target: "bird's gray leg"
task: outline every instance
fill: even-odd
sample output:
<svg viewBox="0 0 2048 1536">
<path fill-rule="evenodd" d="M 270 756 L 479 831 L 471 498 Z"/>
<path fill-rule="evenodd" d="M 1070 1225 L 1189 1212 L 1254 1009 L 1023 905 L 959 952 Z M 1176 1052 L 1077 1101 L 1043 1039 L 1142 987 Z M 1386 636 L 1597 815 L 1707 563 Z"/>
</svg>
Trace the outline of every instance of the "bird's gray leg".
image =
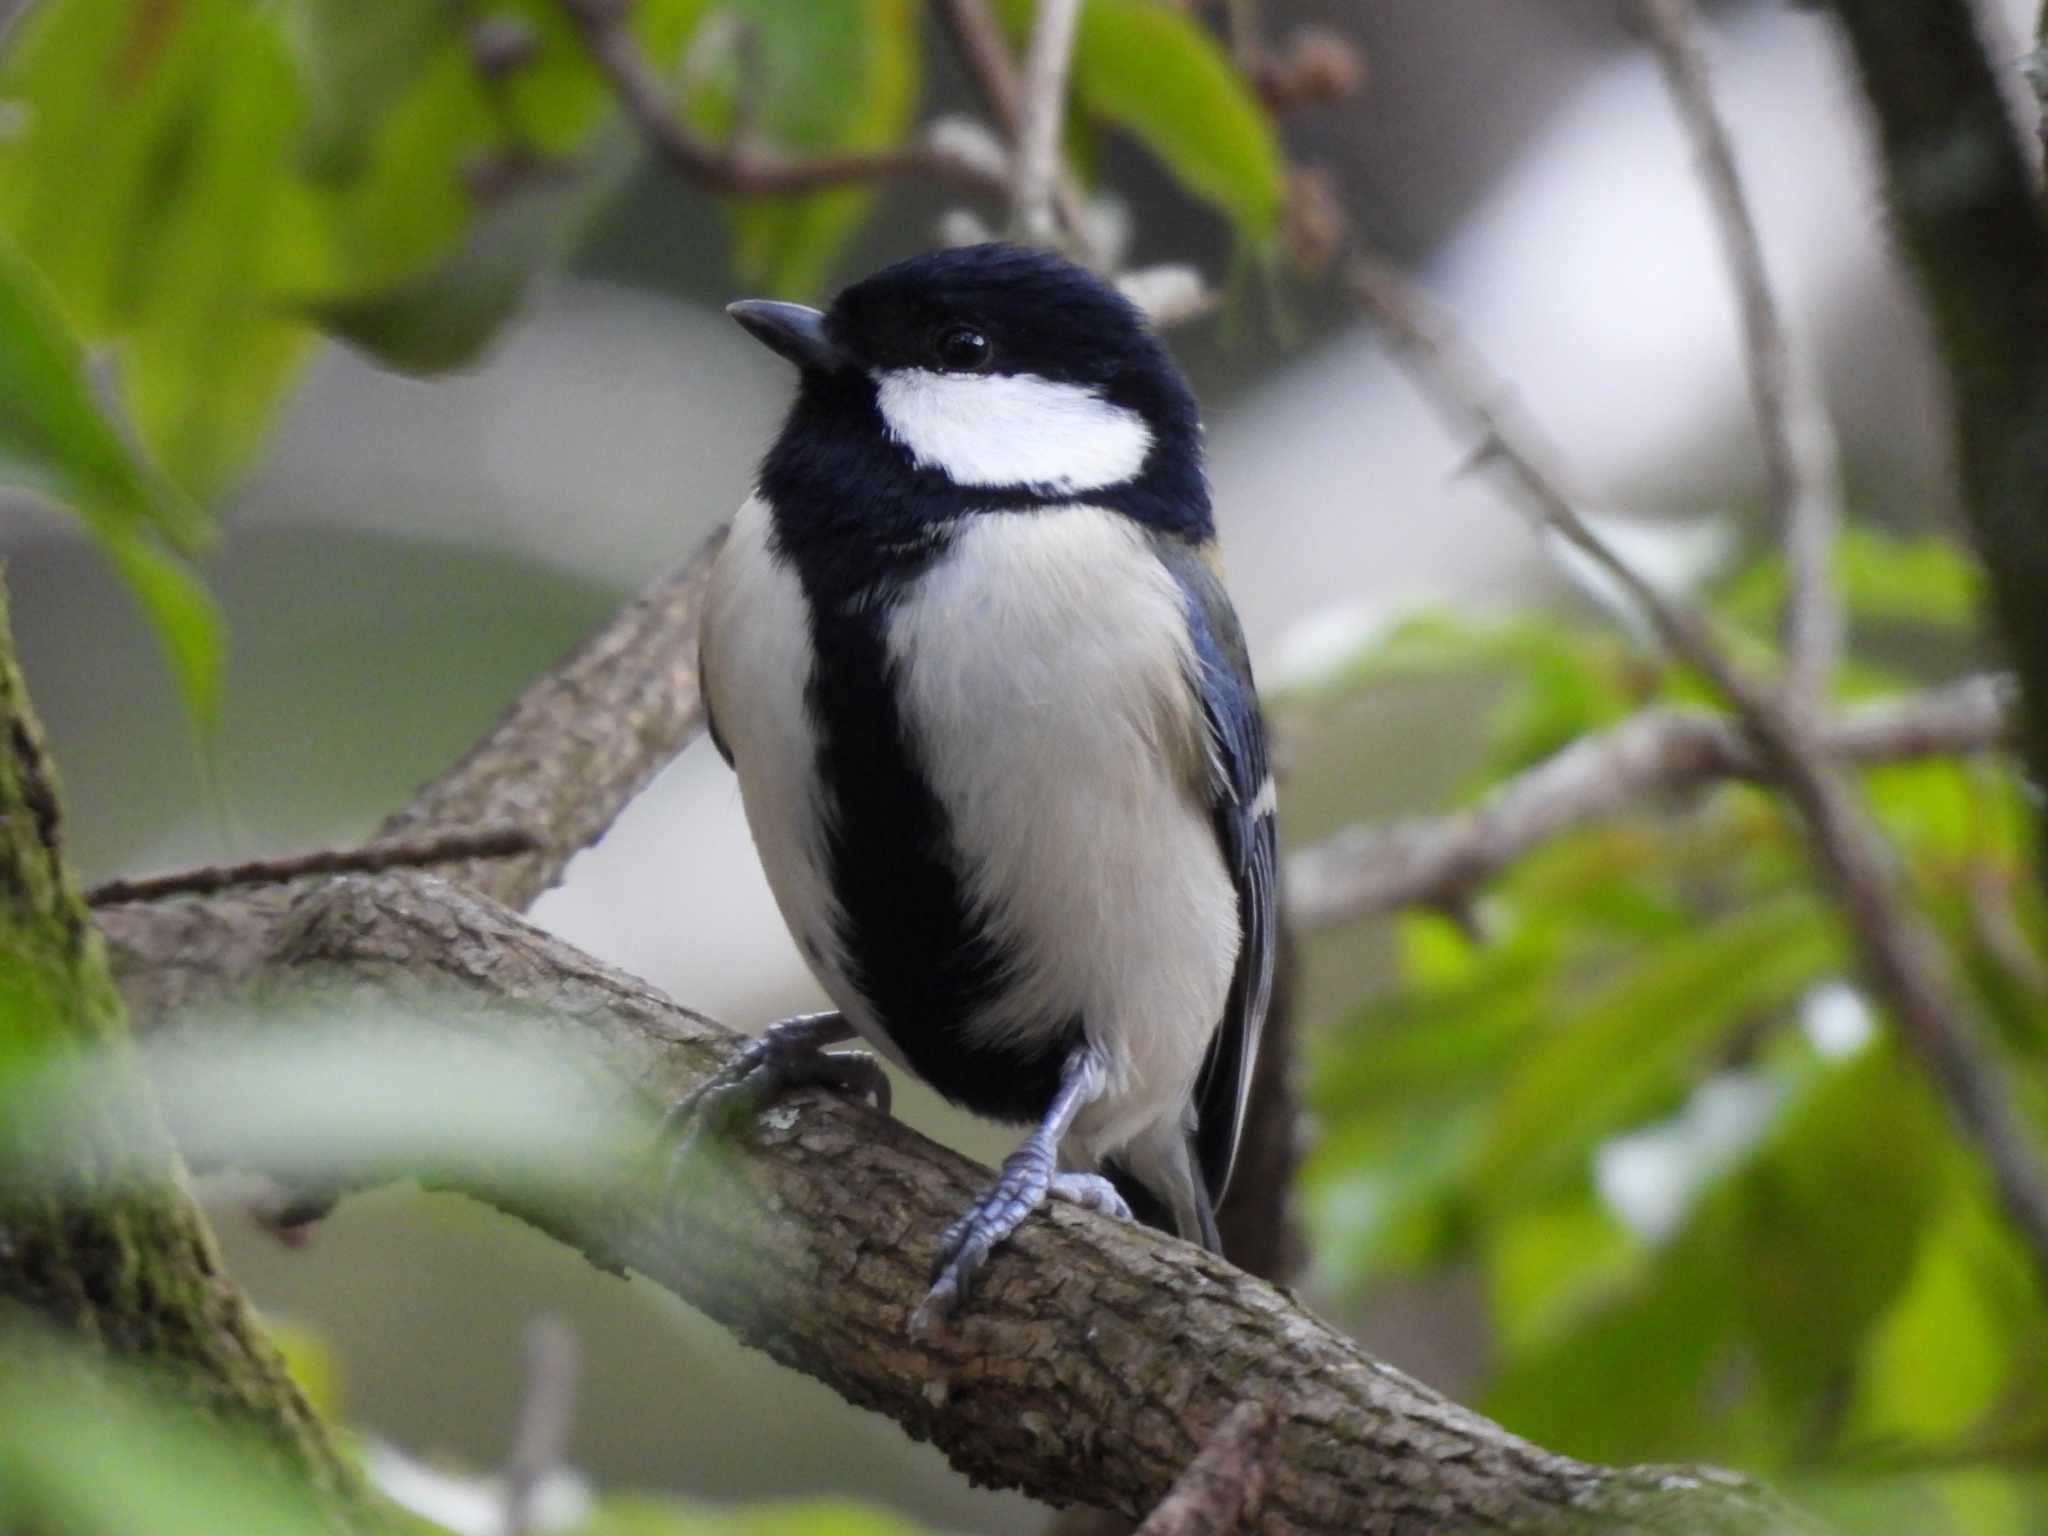
<svg viewBox="0 0 2048 1536">
<path fill-rule="evenodd" d="M 994 1247 L 1009 1235 L 1052 1194 L 1128 1221 L 1131 1212 L 1108 1180 L 1093 1173 L 1057 1172 L 1058 1147 L 1082 1109 L 1102 1095 L 1107 1072 L 1096 1050 L 1085 1045 L 1076 1049 L 1063 1068 L 1059 1088 L 1042 1122 L 1003 1164 L 994 1186 L 941 1236 L 930 1292 L 910 1318 L 911 1335 L 923 1339 L 967 1301 L 974 1279 Z"/>
<path fill-rule="evenodd" d="M 824 1048 L 853 1037 L 856 1031 L 839 1011 L 798 1016 L 772 1025 L 747 1043 L 726 1066 L 669 1109 L 664 1119 L 664 1133 L 672 1137 L 681 1133 L 685 1154 L 703 1127 L 726 1132 L 785 1092 L 804 1086 L 824 1086 L 859 1097 L 871 1097 L 881 1113 L 890 1113 L 892 1098 L 890 1081 L 876 1058 L 864 1052 L 828 1053 Z"/>
</svg>

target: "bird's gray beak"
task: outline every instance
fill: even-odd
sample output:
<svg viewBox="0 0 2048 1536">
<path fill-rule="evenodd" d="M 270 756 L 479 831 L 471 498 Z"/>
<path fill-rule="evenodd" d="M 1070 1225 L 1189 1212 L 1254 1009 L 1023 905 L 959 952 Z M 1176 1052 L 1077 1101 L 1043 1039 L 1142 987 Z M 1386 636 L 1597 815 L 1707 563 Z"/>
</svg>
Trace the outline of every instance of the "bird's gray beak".
<svg viewBox="0 0 2048 1536">
<path fill-rule="evenodd" d="M 825 315 L 814 308 L 792 303 L 768 300 L 743 300 L 727 305 L 726 313 L 763 344 L 801 368 L 834 371 L 846 361 L 845 355 L 825 333 Z"/>
</svg>

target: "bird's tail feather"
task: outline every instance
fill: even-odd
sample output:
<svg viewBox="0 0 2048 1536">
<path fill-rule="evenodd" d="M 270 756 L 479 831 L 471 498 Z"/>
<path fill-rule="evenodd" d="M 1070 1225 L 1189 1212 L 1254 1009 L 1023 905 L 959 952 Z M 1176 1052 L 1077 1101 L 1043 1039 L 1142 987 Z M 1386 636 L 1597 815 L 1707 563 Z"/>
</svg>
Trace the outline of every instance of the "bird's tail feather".
<svg viewBox="0 0 2048 1536">
<path fill-rule="evenodd" d="M 1191 1147 L 1187 1163 L 1192 1186 L 1177 1203 L 1158 1193 L 1113 1159 L 1105 1161 L 1102 1170 L 1128 1204 L 1134 1217 L 1145 1225 L 1199 1244 L 1212 1253 L 1222 1254 L 1223 1249 L 1213 1204 L 1201 1172 L 1200 1164 Z M 1186 1206 L 1185 1212 L 1177 1217 L 1176 1205 Z"/>
</svg>

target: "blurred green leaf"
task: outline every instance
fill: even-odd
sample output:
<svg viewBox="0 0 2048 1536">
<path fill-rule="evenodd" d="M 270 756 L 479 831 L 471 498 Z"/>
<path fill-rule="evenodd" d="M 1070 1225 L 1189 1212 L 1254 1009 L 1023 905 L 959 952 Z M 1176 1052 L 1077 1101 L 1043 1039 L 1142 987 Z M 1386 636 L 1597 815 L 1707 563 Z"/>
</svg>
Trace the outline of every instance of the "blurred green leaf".
<svg viewBox="0 0 2048 1536">
<path fill-rule="evenodd" d="M 2029 1328 L 2039 1331 L 2041 1324 L 2030 1275 L 1995 1216 L 1978 1200 L 1952 1200 L 1919 1246 L 1913 1272 L 1897 1302 L 1870 1334 L 1845 1417 L 1844 1436 L 1851 1443 L 1916 1446 L 1936 1450 L 1960 1443 L 1989 1419 L 2026 1360 L 2021 1341 Z"/>
<path fill-rule="evenodd" d="M 842 1501 L 814 1500 L 779 1501 L 740 1507 L 697 1505 L 679 1501 L 636 1496 L 608 1499 L 589 1519 L 573 1528 L 571 1536 L 915 1536 L 920 1528 L 895 1516 Z"/>
<path fill-rule="evenodd" d="M 123 361 L 121 381 L 139 433 L 158 461 L 189 491 L 210 498 L 230 487 L 264 441 L 285 388 L 314 337 L 302 321 L 280 306 L 273 291 L 274 252 L 279 241 L 296 238 L 283 197 L 286 145 L 301 118 L 297 80 L 272 16 L 238 7 L 225 20 L 213 45 L 209 85 L 179 129 L 184 174 L 160 192 L 162 204 Z"/>
<path fill-rule="evenodd" d="M 907 0 L 737 0 L 725 9 L 748 38 L 730 49 L 715 78 L 692 104 L 692 120 L 721 139 L 733 129 L 743 99 L 753 132 L 787 153 L 811 153 L 882 147 L 902 141 L 912 126 L 922 72 L 916 10 Z M 729 204 L 735 276 L 765 294 L 812 298 L 825 287 L 844 249 L 874 206 L 876 193 L 866 187 L 846 187 L 797 198 L 735 200 Z"/>
<path fill-rule="evenodd" d="M 333 1528 L 308 1490 L 291 1480 L 274 1449 L 215 1416 L 202 1417 L 140 1372 L 114 1370 L 25 1335 L 17 1324 L 0 1337 L 10 1368 L 0 1376 L 0 1530 L 37 1532 L 39 1536 L 219 1536 L 226 1532 L 262 1533 L 266 1536 L 331 1536 Z"/>
<path fill-rule="evenodd" d="M 124 441 L 103 413 L 86 376 L 84 357 L 47 289 L 15 248 L 0 236 L 0 480 L 69 505 L 114 563 L 152 623 L 195 721 L 208 728 L 218 713 L 222 641 L 218 612 L 195 575 L 165 544 L 192 549 L 211 531 L 204 514 L 161 480 Z"/>
<path fill-rule="evenodd" d="M 1716 1421 L 1711 1387 L 1728 1359 L 1735 1277 L 1720 1202 L 1712 1202 L 1637 1284 L 1542 1347 L 1507 1364 L 1481 1402 L 1484 1411 L 1551 1450 L 1619 1464 L 1643 1460 L 1683 1460 L 1725 1456 L 1730 1436 Z"/>
<path fill-rule="evenodd" d="M 1984 596 L 1983 573 L 1965 546 L 1937 534 L 1900 534 L 1865 523 L 1852 523 L 1843 530 L 1835 549 L 1835 576 L 1851 618 L 1970 634 L 1978 629 Z M 1783 559 L 1773 552 L 1747 568 L 1719 598 L 1715 606 L 1729 618 L 1764 632 L 1775 626 L 1788 589 Z"/>
<path fill-rule="evenodd" d="M 623 125 L 611 126 L 574 172 L 541 172 L 536 179 L 508 191 L 474 223 L 448 257 L 425 272 L 383 291 L 311 303 L 307 311 L 326 328 L 388 364 L 419 373 L 459 368 L 475 361 L 519 308 L 536 278 L 560 265 L 639 159 L 639 143 Z"/>
<path fill-rule="evenodd" d="M 51 283 L 86 340 L 115 342 L 118 379 L 138 435 L 166 472 L 188 491 L 210 496 L 234 480 L 264 435 L 277 401 L 308 336 L 277 304 L 273 279 L 287 244 L 311 237 L 307 228 L 283 222 L 300 92 L 272 11 L 231 0 L 48 0 L 32 9 L 0 58 L 0 94 L 19 104 L 25 127 L 0 148 L 0 221 Z"/>
<path fill-rule="evenodd" d="M 1155 0 L 1086 0 L 1080 18 L 1071 74 L 1072 96 L 1086 112 L 1114 124 L 1140 142 L 1189 192 L 1220 210 L 1249 244 L 1265 249 L 1275 237 L 1286 192 L 1286 167 L 1269 117 L 1218 41 L 1189 9 Z M 1032 0 L 1001 0 L 1000 12 L 1013 39 L 1020 42 L 1029 34 Z"/>
<path fill-rule="evenodd" d="M 1819 1408 L 1861 1348 L 1866 1333 L 1906 1285 L 1946 1175 L 1942 1114 L 1919 1073 L 1881 1040 L 1849 1060 L 1807 1075 L 1808 1087 L 1782 1112 L 1774 1130 L 1740 1178 L 1739 1292 L 1746 1330 L 1755 1342 L 1761 1378 L 1800 1425 Z"/>
<path fill-rule="evenodd" d="M 306 84 L 308 107 L 303 164 L 315 179 L 345 179 L 361 172 L 371 151 L 371 137 L 387 111 L 419 79 L 439 51 L 450 44 L 458 30 L 458 13 L 444 0 L 292 0 L 285 9 L 286 28 Z"/>
<path fill-rule="evenodd" d="M 1705 1073 L 1712 1050 L 1749 1016 L 1790 1003 L 1806 986 L 1839 968 L 1842 959 L 1840 934 L 1830 916 L 1809 894 L 1793 892 L 1697 925 L 1680 939 L 1641 950 L 1561 1017 L 1521 1054 L 1499 1095 L 1478 1180 L 1491 1199 L 1509 1201 L 1581 1172 L 1596 1143 L 1669 1105 Z"/>
<path fill-rule="evenodd" d="M 1489 1314 L 1507 1359 L 1529 1355 L 1568 1335 L 1604 1296 L 1619 1289 L 1644 1262 L 1643 1245 L 1586 1186 L 1558 1199 L 1511 1210 L 1487 1226 L 1482 1236 Z"/>
<path fill-rule="evenodd" d="M 329 233 L 327 258 L 295 274 L 293 307 L 388 364 L 421 372 L 455 368 L 474 361 L 526 299 L 534 281 L 562 264 L 642 159 L 638 137 L 623 121 L 562 8 L 551 0 L 502 0 L 488 14 L 526 29 L 534 44 L 531 60 L 506 76 L 495 98 L 471 59 L 466 30 L 449 22 L 437 39 L 410 38 L 423 56 L 404 60 L 403 79 L 389 82 L 382 113 L 350 117 L 351 141 L 336 173 L 306 195 L 311 214 Z M 644 0 L 632 12 L 633 33 L 657 70 L 670 68 L 706 7 L 706 0 Z"/>
<path fill-rule="evenodd" d="M 164 181 L 181 169 L 174 151 L 180 127 L 212 81 L 213 43 L 230 13 L 218 0 L 186 0 L 179 4 L 143 4 L 136 0 L 45 0 L 24 10 L 0 42 L 0 98 L 21 116 L 19 130 L 0 138 L 0 225 L 53 284 L 72 323 L 89 338 L 110 334 L 132 311 L 160 220 L 165 216 Z"/>
</svg>

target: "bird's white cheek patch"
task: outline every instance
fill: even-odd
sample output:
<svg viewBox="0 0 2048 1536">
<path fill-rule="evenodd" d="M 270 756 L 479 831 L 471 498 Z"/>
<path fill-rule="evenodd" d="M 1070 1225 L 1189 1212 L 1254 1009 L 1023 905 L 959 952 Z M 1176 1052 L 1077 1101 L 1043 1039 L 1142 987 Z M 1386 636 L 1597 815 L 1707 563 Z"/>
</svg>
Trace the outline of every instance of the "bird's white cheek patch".
<svg viewBox="0 0 2048 1536">
<path fill-rule="evenodd" d="M 890 435 L 908 449 L 918 466 L 939 470 L 957 485 L 983 487 L 1029 485 L 1062 494 L 1099 490 L 1127 482 L 1139 473 L 1152 444 L 1151 434 L 1139 414 L 1104 400 L 1088 388 L 1028 375 L 948 374 L 922 370 L 896 370 L 877 378 L 879 408 Z"/>
</svg>

